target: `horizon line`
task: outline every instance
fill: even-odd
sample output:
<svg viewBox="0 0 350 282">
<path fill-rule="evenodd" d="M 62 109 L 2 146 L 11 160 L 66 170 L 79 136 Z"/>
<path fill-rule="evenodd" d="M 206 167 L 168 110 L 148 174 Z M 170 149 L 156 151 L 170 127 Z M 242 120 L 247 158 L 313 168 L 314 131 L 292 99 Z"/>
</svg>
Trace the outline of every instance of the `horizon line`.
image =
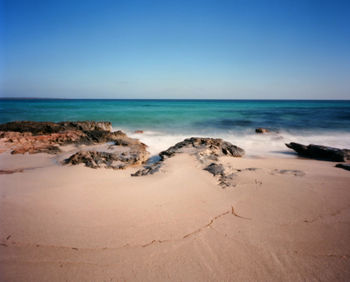
<svg viewBox="0 0 350 282">
<path fill-rule="evenodd" d="M 171 101 L 350 101 L 350 99 L 288 99 L 290 98 L 280 99 L 267 98 L 265 99 L 244 99 L 240 98 L 232 99 L 225 99 L 203 98 L 69 98 L 49 97 L 0 97 L 0 100 L 130 100 L 148 100 Z"/>
</svg>

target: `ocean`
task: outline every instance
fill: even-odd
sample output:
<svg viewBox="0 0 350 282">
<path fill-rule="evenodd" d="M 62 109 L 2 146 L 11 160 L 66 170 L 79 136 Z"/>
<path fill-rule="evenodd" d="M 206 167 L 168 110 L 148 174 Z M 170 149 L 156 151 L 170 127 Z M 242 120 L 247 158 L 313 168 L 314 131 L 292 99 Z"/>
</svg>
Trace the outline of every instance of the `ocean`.
<svg viewBox="0 0 350 282">
<path fill-rule="evenodd" d="M 217 137 L 222 138 L 245 149 L 248 156 L 255 156 L 272 155 L 286 157 L 293 156 L 283 143 L 292 142 L 309 143 L 325 145 L 343 148 L 350 148 L 350 101 L 290 100 L 118 100 L 94 99 L 90 100 L 80 99 L 75 100 L 55 99 L 0 99 L 0 123 L 18 120 L 47 121 L 55 122 L 69 120 L 75 121 L 82 120 L 111 121 L 114 129 L 121 129 L 132 137 L 138 138 L 149 146 L 149 150 L 153 155 L 190 136 Z M 255 128 L 262 127 L 271 129 L 275 133 L 260 135 L 255 133 Z M 134 130 L 143 130 L 144 134 L 136 134 Z"/>
</svg>

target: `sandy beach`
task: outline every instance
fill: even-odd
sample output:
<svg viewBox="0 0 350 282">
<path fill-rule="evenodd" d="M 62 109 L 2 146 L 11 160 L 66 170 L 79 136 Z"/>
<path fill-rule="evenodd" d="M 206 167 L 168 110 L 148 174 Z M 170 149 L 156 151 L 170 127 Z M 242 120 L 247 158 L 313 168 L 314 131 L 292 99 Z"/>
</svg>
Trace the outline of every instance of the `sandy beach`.
<svg viewBox="0 0 350 282">
<path fill-rule="evenodd" d="M 0 0 L 0 282 L 200 282 L 204 281 L 217 282 L 350 282 L 350 0 L 226 0 L 222 1 L 184 0 L 173 1 L 107 0 Z"/>
<path fill-rule="evenodd" d="M 20 172 L 0 175 L 0 236 L 1 240 L 0 265 L 1 281 L 348 281 L 350 277 L 350 172 L 335 167 L 332 162 L 296 158 L 239 158 L 221 157 L 220 161 L 227 167 L 236 171 L 234 186 L 224 189 L 218 185 L 218 179 L 201 168 L 197 159 L 185 152 L 166 160 L 158 173 L 141 177 L 129 176 L 138 168 L 129 168 L 124 170 L 94 169 L 82 166 L 62 166 L 57 163 L 57 156 L 41 153 L 37 154 L 11 155 L 7 152 L 0 154 L 1 170 L 20 169 Z"/>
</svg>

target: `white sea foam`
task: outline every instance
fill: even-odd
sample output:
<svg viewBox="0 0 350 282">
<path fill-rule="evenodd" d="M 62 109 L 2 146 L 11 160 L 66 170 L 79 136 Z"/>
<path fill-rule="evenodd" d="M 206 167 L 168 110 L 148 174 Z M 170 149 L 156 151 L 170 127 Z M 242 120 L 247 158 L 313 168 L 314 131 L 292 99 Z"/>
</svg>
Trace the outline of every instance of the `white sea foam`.
<svg viewBox="0 0 350 282">
<path fill-rule="evenodd" d="M 296 157 L 292 150 L 288 149 L 284 143 L 295 142 L 308 145 L 309 144 L 315 144 L 341 148 L 350 148 L 350 132 L 336 133 L 332 132 L 314 133 L 309 132 L 305 133 L 293 134 L 288 132 L 284 132 L 267 134 L 257 134 L 249 132 L 239 132 L 217 133 L 208 134 L 206 135 L 193 133 L 191 134 L 171 134 L 158 131 L 145 131 L 141 135 L 128 130 L 124 130 L 130 137 L 140 139 L 140 141 L 148 145 L 148 150 L 153 156 L 164 150 L 185 139 L 193 136 L 200 137 L 206 137 L 221 138 L 244 149 L 248 157 L 286 157 L 284 158 Z"/>
</svg>

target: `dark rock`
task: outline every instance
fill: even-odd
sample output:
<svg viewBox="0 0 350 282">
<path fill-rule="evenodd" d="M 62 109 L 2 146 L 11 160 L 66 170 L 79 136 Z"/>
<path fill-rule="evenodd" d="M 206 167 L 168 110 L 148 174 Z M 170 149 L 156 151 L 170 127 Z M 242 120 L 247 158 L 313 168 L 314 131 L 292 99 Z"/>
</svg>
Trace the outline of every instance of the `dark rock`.
<svg viewBox="0 0 350 282">
<path fill-rule="evenodd" d="M 335 167 L 341 168 L 347 170 L 349 170 L 350 172 L 350 164 L 336 164 Z"/>
<path fill-rule="evenodd" d="M 255 131 L 257 134 L 278 134 L 279 132 L 280 131 L 276 128 L 256 128 Z M 281 138 L 283 137 L 279 136 L 277 136 Z"/>
<path fill-rule="evenodd" d="M 168 157 L 172 157 L 174 154 L 183 152 L 186 149 L 194 149 L 198 153 L 202 153 L 202 155 L 211 155 L 216 157 L 225 155 L 235 157 L 241 157 L 245 154 L 244 150 L 228 142 L 221 139 L 209 138 L 191 137 L 193 138 L 186 139 L 178 143 L 164 151 L 159 154 L 162 159 Z"/>
<path fill-rule="evenodd" d="M 141 144 L 146 147 L 146 145 L 142 143 L 137 139 L 130 138 L 126 136 L 120 136 L 122 137 L 116 136 L 116 138 L 117 139 L 113 140 L 114 145 L 121 146 L 130 146 L 141 145 Z"/>
<path fill-rule="evenodd" d="M 311 144 L 307 146 L 297 143 L 291 142 L 293 143 L 286 144 L 287 147 L 292 149 L 302 156 L 315 159 L 333 161 L 340 162 L 338 161 L 343 162 L 350 158 L 350 150 L 345 149 L 341 149 L 330 147 L 319 145 L 315 145 Z"/>
<path fill-rule="evenodd" d="M 82 163 L 86 166 L 92 168 L 99 168 L 103 167 L 106 168 L 119 169 L 123 169 L 129 166 L 141 164 L 147 160 L 147 154 L 144 152 L 139 152 L 135 151 L 115 153 L 104 152 L 92 151 L 81 151 L 74 154 L 64 161 L 63 164 L 77 165 Z"/>
<path fill-rule="evenodd" d="M 159 171 L 161 167 L 161 163 L 159 162 L 157 163 L 153 163 L 155 164 L 145 166 L 144 168 L 139 170 L 132 174 L 130 175 L 133 176 L 143 176 L 147 175 L 154 174 L 154 173 Z"/>
<path fill-rule="evenodd" d="M 21 122 L 13 122 L 2 124 L 0 124 L 0 142 L 6 146 L 11 148 L 13 153 L 23 153 L 28 152 L 32 153 L 41 152 L 56 153 L 60 151 L 58 147 L 52 147 L 56 145 L 79 144 L 91 145 L 94 144 L 110 142 L 115 142 L 116 145 L 121 145 L 126 146 L 135 145 L 146 146 L 137 140 L 127 137 L 127 135 L 121 131 L 111 132 L 111 122 L 105 122 L 86 121 L 82 122 L 62 122 L 58 123 L 48 122 L 38 122 L 25 121 Z"/>
<path fill-rule="evenodd" d="M 127 146 L 131 144 L 126 140 L 121 138 L 120 139 L 116 139 L 114 142 L 114 145 L 121 146 Z"/>
<path fill-rule="evenodd" d="M 90 145 L 88 144 L 101 143 L 110 142 L 122 139 L 123 138 L 128 139 L 130 138 L 126 136 L 126 134 L 120 131 L 112 132 L 100 130 L 95 130 L 91 131 L 85 131 L 85 136 L 81 138 L 80 143 Z"/>
<path fill-rule="evenodd" d="M 42 146 L 34 146 L 30 147 L 25 146 L 17 148 L 11 151 L 11 154 L 19 154 L 30 153 L 28 154 L 41 153 L 56 154 L 62 151 L 60 149 L 58 146 L 52 145 L 44 145 Z"/>
<path fill-rule="evenodd" d="M 146 150 L 147 146 L 136 139 L 130 138 L 124 133 L 120 131 L 111 132 L 112 127 L 110 122 L 97 122 L 93 121 L 75 122 L 62 122 L 58 123 L 48 122 L 35 122 L 25 121 L 21 122 L 12 122 L 4 124 L 0 124 L 0 144 L 12 150 L 11 154 L 26 153 L 44 153 L 55 154 L 61 152 L 59 145 L 75 144 L 79 145 L 83 144 L 90 145 L 109 142 L 115 143 L 107 148 L 114 151 L 112 152 L 83 151 L 77 152 L 62 163 L 74 165 L 82 163 L 91 168 L 105 167 L 109 168 L 118 169 L 133 165 L 139 165 L 144 163 L 148 158 L 149 154 Z M 112 146 L 120 146 L 127 147 L 120 150 Z"/>
<path fill-rule="evenodd" d="M 42 135 L 54 133 L 58 133 L 63 131 L 72 130 L 76 130 L 85 132 L 86 131 L 92 131 L 96 130 L 101 131 L 111 131 L 112 127 L 110 122 L 81 121 L 75 122 L 61 122 L 57 123 L 51 122 L 45 122 L 23 121 L 15 121 L 7 123 L 0 124 L 0 131 L 26 132 L 30 132 L 34 135 Z"/>
<path fill-rule="evenodd" d="M 134 133 L 138 134 L 142 134 L 145 132 L 142 130 L 135 130 Z"/>
<path fill-rule="evenodd" d="M 269 129 L 263 128 L 257 128 L 256 127 L 255 132 L 261 134 L 268 133 L 271 131 Z"/>
<path fill-rule="evenodd" d="M 204 168 L 204 170 L 208 171 L 215 176 L 219 175 L 223 175 L 224 173 L 224 168 L 222 164 L 212 163 L 211 164 Z"/>
<path fill-rule="evenodd" d="M 159 154 L 160 160 L 152 165 L 148 165 L 131 175 L 134 176 L 142 176 L 155 173 L 159 170 L 163 162 L 166 158 L 170 158 L 179 153 L 188 153 L 197 157 L 197 158 L 203 165 L 205 170 L 211 173 L 215 176 L 219 176 L 219 184 L 223 187 L 234 186 L 232 182 L 234 175 L 226 175 L 225 172 L 224 166 L 218 162 L 218 158 L 222 156 L 241 157 L 245 154 L 244 150 L 228 142 L 221 139 L 192 137 L 178 143 Z"/>
<path fill-rule="evenodd" d="M 68 129 L 75 130 L 79 130 L 84 132 L 87 131 L 96 131 L 94 130 L 101 131 L 107 131 L 111 132 L 112 130 L 112 126 L 111 122 L 103 121 L 78 121 L 76 122 L 62 122 L 58 123 L 62 128 L 66 130 Z"/>
</svg>

